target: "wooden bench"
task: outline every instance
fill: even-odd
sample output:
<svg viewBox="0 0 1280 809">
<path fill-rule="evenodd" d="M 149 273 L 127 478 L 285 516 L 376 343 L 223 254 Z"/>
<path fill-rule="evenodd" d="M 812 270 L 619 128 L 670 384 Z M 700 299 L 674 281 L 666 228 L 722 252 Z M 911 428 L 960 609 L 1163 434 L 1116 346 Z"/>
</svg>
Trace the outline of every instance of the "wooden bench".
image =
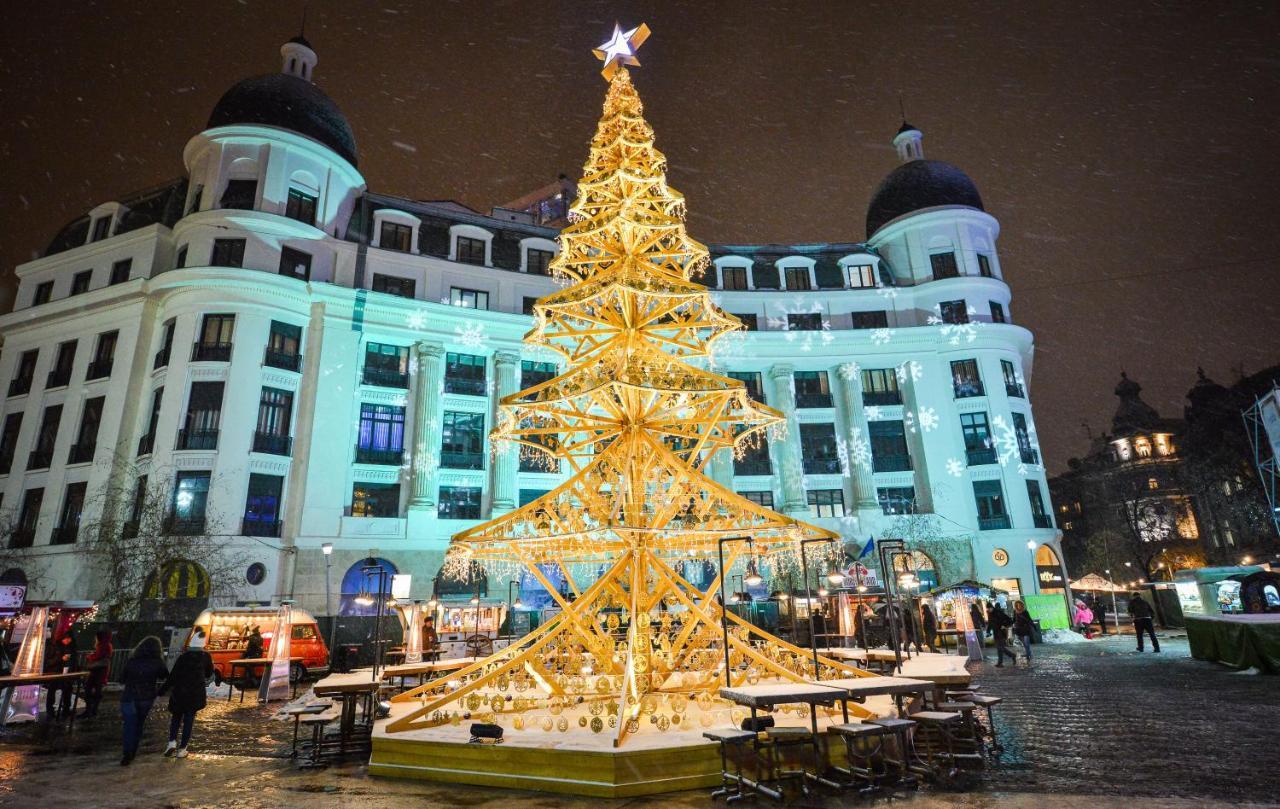
<svg viewBox="0 0 1280 809">
<path fill-rule="evenodd" d="M 318 768 L 324 766 L 321 760 L 323 752 L 324 740 L 324 729 L 330 723 L 341 720 L 342 712 L 338 705 L 332 705 L 318 713 L 310 714 L 301 716 L 299 720 L 301 724 L 309 726 L 312 730 L 311 753 L 309 760 L 300 766 L 304 768 Z"/>
</svg>

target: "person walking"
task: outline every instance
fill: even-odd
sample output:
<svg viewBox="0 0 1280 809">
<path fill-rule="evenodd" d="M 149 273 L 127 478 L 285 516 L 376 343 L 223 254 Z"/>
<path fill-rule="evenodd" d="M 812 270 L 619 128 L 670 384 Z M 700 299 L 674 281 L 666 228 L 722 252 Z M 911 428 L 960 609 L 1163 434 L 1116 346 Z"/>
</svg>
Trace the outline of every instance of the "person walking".
<svg viewBox="0 0 1280 809">
<path fill-rule="evenodd" d="M 140 744 L 146 719 L 157 697 L 157 684 L 165 679 L 169 673 L 163 661 L 161 641 L 156 637 L 150 635 L 139 643 L 126 663 L 121 678 L 123 686 L 120 707 L 123 723 L 123 754 L 120 765 L 127 766 L 134 760 Z"/>
<path fill-rule="evenodd" d="M 69 629 L 51 643 L 45 657 L 43 673 L 52 674 L 78 671 L 77 651 Z M 66 718 L 72 709 L 70 702 L 72 694 L 72 682 L 68 680 L 63 683 L 46 685 L 46 714 L 49 719 Z"/>
<path fill-rule="evenodd" d="M 1096 619 L 1099 625 L 1100 634 L 1104 635 L 1108 634 L 1106 623 L 1106 616 L 1107 606 L 1105 600 L 1100 597 L 1095 597 L 1094 602 L 1093 611 Z"/>
<path fill-rule="evenodd" d="M 988 617 L 984 615 L 977 601 L 970 604 L 969 615 L 973 629 L 977 637 L 981 639 L 986 632 L 988 625 Z"/>
<path fill-rule="evenodd" d="M 1133 593 L 1130 598 L 1129 605 L 1129 612 L 1132 617 L 1137 637 L 1137 651 L 1140 653 L 1144 651 L 1144 632 L 1150 636 L 1154 653 L 1160 653 L 1160 645 L 1154 631 L 1154 613 L 1150 604 L 1137 593 Z"/>
<path fill-rule="evenodd" d="M 1014 604 L 1013 633 L 1022 645 L 1027 666 L 1031 664 L 1032 657 L 1031 652 L 1031 645 L 1034 632 L 1034 626 L 1030 615 L 1027 611 L 1023 601 L 1019 600 Z"/>
<path fill-rule="evenodd" d="M 102 628 L 96 633 L 95 649 L 86 657 L 89 674 L 84 684 L 83 691 L 86 706 L 80 718 L 84 719 L 97 716 L 99 705 L 102 699 L 104 690 L 109 678 L 111 659 L 114 650 L 111 641 L 111 630 Z"/>
<path fill-rule="evenodd" d="M 920 609 L 921 622 L 925 643 L 930 652 L 936 652 L 937 626 L 937 617 L 932 608 L 927 602 L 921 602 Z"/>
<path fill-rule="evenodd" d="M 171 715 L 169 740 L 164 756 L 186 757 L 196 713 L 204 708 L 207 702 L 206 683 L 211 676 L 218 680 L 211 657 L 205 649 L 206 638 L 203 630 L 197 629 L 190 640 L 187 650 L 180 655 L 160 689 L 160 694 L 169 693 L 168 709 Z"/>
<path fill-rule="evenodd" d="M 1074 627 L 1087 639 L 1092 639 L 1092 630 L 1091 625 L 1094 618 L 1092 611 L 1083 600 L 1078 599 L 1075 603 L 1075 609 L 1073 619 Z"/>
<path fill-rule="evenodd" d="M 1008 648 L 1009 629 L 1013 624 L 1013 620 L 998 604 L 993 604 L 989 607 L 988 616 L 988 625 L 992 632 L 997 652 L 997 662 L 996 667 L 1003 667 L 1003 658 L 1008 656 L 1012 664 L 1016 666 L 1018 655 Z"/>
</svg>

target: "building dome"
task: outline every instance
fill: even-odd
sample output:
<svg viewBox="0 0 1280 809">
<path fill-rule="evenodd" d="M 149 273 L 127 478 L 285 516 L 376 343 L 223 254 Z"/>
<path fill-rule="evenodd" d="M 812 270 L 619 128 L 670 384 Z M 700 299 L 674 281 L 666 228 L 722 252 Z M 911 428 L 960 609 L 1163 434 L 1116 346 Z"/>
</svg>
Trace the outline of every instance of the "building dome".
<svg viewBox="0 0 1280 809">
<path fill-rule="evenodd" d="M 209 119 L 207 128 L 238 124 L 256 124 L 277 127 L 311 138 L 330 148 L 354 166 L 357 162 L 355 138 L 349 123 L 333 100 L 309 81 L 286 72 L 250 78 L 237 83 L 224 94 L 215 107 Z"/>
<path fill-rule="evenodd" d="M 984 211 L 982 200 L 974 183 L 964 172 L 952 164 L 937 160 L 914 159 L 900 165 L 883 180 L 873 195 L 866 217 L 866 231 L 869 238 L 885 224 L 903 215 L 924 209 L 941 206 L 963 206 Z"/>
</svg>

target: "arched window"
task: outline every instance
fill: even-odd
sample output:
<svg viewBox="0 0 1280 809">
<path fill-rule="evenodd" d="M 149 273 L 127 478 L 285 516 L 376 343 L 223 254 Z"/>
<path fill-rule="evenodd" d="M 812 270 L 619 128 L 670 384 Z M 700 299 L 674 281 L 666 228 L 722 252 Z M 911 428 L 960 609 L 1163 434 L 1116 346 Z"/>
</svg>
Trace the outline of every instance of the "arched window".
<svg viewBox="0 0 1280 809">
<path fill-rule="evenodd" d="M 386 572 L 385 580 L 381 582 L 386 597 L 390 598 L 391 577 L 398 573 L 397 567 L 387 559 L 368 557 L 352 565 L 342 577 L 339 614 L 345 616 L 374 615 L 378 612 L 376 601 L 380 585 L 379 569 Z"/>
<path fill-rule="evenodd" d="M 207 571 L 198 563 L 187 560 L 175 560 L 165 564 L 161 570 L 148 576 L 144 584 L 142 600 L 140 606 L 140 617 L 144 620 L 168 620 L 186 622 L 193 620 L 197 614 L 208 606 L 211 584 Z"/>
<path fill-rule="evenodd" d="M 909 571 L 914 574 L 915 580 L 919 583 L 919 587 L 913 587 L 911 592 L 925 593 L 939 586 L 938 572 L 935 564 L 931 557 L 919 550 L 913 550 L 909 552 L 909 557 L 900 555 L 894 557 L 894 564 L 895 574 L 899 576 Z"/>
</svg>

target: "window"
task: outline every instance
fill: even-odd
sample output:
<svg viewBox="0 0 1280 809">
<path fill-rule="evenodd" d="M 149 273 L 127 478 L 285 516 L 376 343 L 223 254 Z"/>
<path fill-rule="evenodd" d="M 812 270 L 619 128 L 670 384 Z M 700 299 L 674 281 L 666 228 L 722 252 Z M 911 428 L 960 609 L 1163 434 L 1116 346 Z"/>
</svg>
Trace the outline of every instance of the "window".
<svg viewBox="0 0 1280 809">
<path fill-rule="evenodd" d="M 1039 481 L 1029 479 L 1025 481 L 1034 524 L 1038 528 L 1053 528 L 1052 521 L 1045 506 L 1045 502 Z"/>
<path fill-rule="evenodd" d="M 372 280 L 372 291 L 410 299 L 416 298 L 416 281 L 412 279 L 382 274 L 374 273 Z"/>
<path fill-rule="evenodd" d="M 965 300 L 957 300 L 955 301 L 944 301 L 939 304 L 939 311 L 941 321 L 946 324 L 967 324 L 969 321 Z"/>
<path fill-rule="evenodd" d="M 743 323 L 745 331 L 758 331 L 758 315 L 754 313 L 733 314 L 733 316 Z"/>
<path fill-rule="evenodd" d="M 291 188 L 288 193 L 285 216 L 291 219 L 311 225 L 315 224 L 318 197 L 297 189 Z"/>
<path fill-rule="evenodd" d="M 810 290 L 812 287 L 810 270 L 806 267 L 789 267 L 783 269 L 785 281 L 786 290 Z"/>
<path fill-rule="evenodd" d="M 253 451 L 277 455 L 289 456 L 291 448 L 290 432 L 293 400 L 293 391 L 268 387 L 262 387 L 253 443 Z"/>
<path fill-rule="evenodd" d="M 243 267 L 243 263 L 246 239 L 215 239 L 210 262 L 211 266 L 237 268 Z"/>
<path fill-rule="evenodd" d="M 308 253 L 289 247 L 282 247 L 281 256 L 278 272 L 281 275 L 305 281 L 309 280 L 311 269 L 312 255 Z"/>
<path fill-rule="evenodd" d="M 438 512 L 438 517 L 442 519 L 479 519 L 481 515 L 481 489 L 477 487 L 442 486 L 439 491 Z"/>
<path fill-rule="evenodd" d="M 351 514 L 355 517 L 378 518 L 394 518 L 399 517 L 400 485 L 396 483 L 369 483 L 357 482 L 353 486 Z"/>
<path fill-rule="evenodd" d="M 842 489 L 826 489 L 824 490 L 811 490 L 806 493 L 810 518 L 841 517 L 845 515 Z"/>
<path fill-rule="evenodd" d="M 479 396 L 486 396 L 486 358 L 481 356 L 447 352 L 446 356 L 445 379 L 445 392 Z"/>
<path fill-rule="evenodd" d="M 874 269 L 873 265 L 849 265 L 848 270 L 849 286 L 852 288 L 874 288 L 876 284 Z"/>
<path fill-rule="evenodd" d="M 59 521 L 52 534 L 51 544 L 70 544 L 76 541 L 78 534 L 84 505 L 87 482 L 75 482 L 67 486 Z"/>
<path fill-rule="evenodd" d="M 728 290 L 745 290 L 749 288 L 748 285 L 747 268 L 743 267 L 721 267 L 722 288 Z"/>
<path fill-rule="evenodd" d="M 176 325 L 176 319 L 171 319 L 163 323 L 161 341 L 161 346 L 154 357 L 152 370 L 167 366 L 170 360 Z"/>
<path fill-rule="evenodd" d="M 531 489 L 521 488 L 518 495 L 519 499 L 519 507 L 523 507 L 549 493 L 550 490 L 538 489 Z"/>
<path fill-rule="evenodd" d="M 980 277 L 993 277 L 993 273 L 991 268 L 990 259 L 987 255 L 978 253 L 977 258 Z"/>
<path fill-rule="evenodd" d="M 283 485 L 283 476 L 254 473 L 250 473 L 242 529 L 244 536 L 257 536 L 276 537 L 280 535 L 281 500 Z"/>
<path fill-rule="evenodd" d="M 521 362 L 521 372 L 520 385 L 522 389 L 529 388 L 547 381 L 555 377 L 556 373 L 555 363 L 531 361 L 526 360 Z"/>
<path fill-rule="evenodd" d="M 447 411 L 443 415 L 441 456 L 440 467 L 445 468 L 478 470 L 484 468 L 484 415 L 480 413 L 468 413 Z"/>
<path fill-rule="evenodd" d="M 983 480 L 972 482 L 977 505 L 979 530 L 997 530 L 1010 528 L 1010 522 L 1005 505 L 1000 480 Z"/>
<path fill-rule="evenodd" d="M 42 505 L 44 488 L 30 488 L 25 492 L 17 523 L 11 535 L 10 542 L 10 548 L 17 548 L 32 547 Z"/>
<path fill-rule="evenodd" d="M 554 257 L 554 251 L 531 248 L 526 249 L 526 270 L 529 274 L 546 275 L 549 273 L 549 265 Z"/>
<path fill-rule="evenodd" d="M 129 528 L 125 529 L 127 536 L 136 536 L 138 532 L 138 525 L 144 516 L 149 492 L 147 475 L 142 475 L 137 478 L 130 508 L 129 522 L 132 523 L 132 533 L 128 534 Z"/>
<path fill-rule="evenodd" d="M 387 249 L 410 253 L 412 236 L 412 227 L 404 224 L 385 221 L 381 223 L 378 246 Z"/>
<path fill-rule="evenodd" d="M 1025 398 L 1025 393 L 1022 385 L 1018 378 L 1014 364 L 1008 360 L 1001 360 L 1002 373 L 1007 395 L 1011 397 L 1021 398 Z"/>
<path fill-rule="evenodd" d="M 456 240 L 456 261 L 471 264 L 483 266 L 486 262 L 486 240 L 470 237 L 460 236 Z"/>
<path fill-rule="evenodd" d="M 405 408 L 401 406 L 362 403 L 356 450 L 356 463 L 400 466 L 403 456 L 405 416 Z"/>
<path fill-rule="evenodd" d="M 828 408 L 833 406 L 831 393 L 830 393 L 827 371 L 796 371 L 794 375 L 794 385 L 797 408 Z"/>
<path fill-rule="evenodd" d="M 1011 413 L 1016 438 L 1019 448 L 1021 463 L 1038 465 L 1040 461 L 1037 449 L 1033 448 L 1030 440 L 1028 427 L 1025 415 L 1017 412 Z"/>
<path fill-rule="evenodd" d="M 914 487 L 893 487 L 877 488 L 877 499 L 883 514 L 888 515 L 895 515 L 910 514 L 915 512 L 915 494 Z"/>
<path fill-rule="evenodd" d="M 69 295 L 74 296 L 85 293 L 89 290 L 92 278 L 92 270 L 84 270 L 73 275 L 71 289 Z"/>
<path fill-rule="evenodd" d="M 535 313 L 534 307 L 539 299 L 533 296 L 524 296 L 522 302 L 522 312 L 524 315 L 533 316 Z"/>
<path fill-rule="evenodd" d="M 13 396 L 22 395 L 29 392 L 33 381 L 34 373 L 38 358 L 38 348 L 23 352 L 20 356 L 14 376 L 10 383 L 8 395 Z"/>
<path fill-rule="evenodd" d="M 995 301 L 990 301 L 990 305 L 991 319 L 993 323 L 1005 323 L 1006 319 L 1003 305 Z"/>
<path fill-rule="evenodd" d="M 69 464 L 92 462 L 94 455 L 100 426 L 104 408 L 105 397 L 100 396 L 87 399 L 84 406 L 76 442 L 71 448 L 68 460 Z"/>
<path fill-rule="evenodd" d="M 765 397 L 763 389 L 762 376 L 760 372 L 737 372 L 731 371 L 724 374 L 728 377 L 739 381 L 743 383 L 750 398 L 755 401 L 764 403 Z"/>
<path fill-rule="evenodd" d="M 197 341 L 193 347 L 192 361 L 230 361 L 235 319 L 235 314 L 207 314 L 203 319 Z"/>
<path fill-rule="evenodd" d="M 809 313 L 787 314 L 787 331 L 819 331 L 823 330 L 823 322 L 821 313 L 815 312 Z"/>
<path fill-rule="evenodd" d="M 955 254 L 951 252 L 930 255 L 930 261 L 934 280 L 957 277 L 959 274 Z"/>
<path fill-rule="evenodd" d="M 746 491 L 738 492 L 739 495 L 752 502 L 763 507 L 771 509 L 774 507 L 774 499 L 772 490 L 759 490 L 755 491 Z"/>
<path fill-rule="evenodd" d="M 456 287 L 452 287 L 450 294 L 450 303 L 454 306 L 466 308 L 487 310 L 489 306 L 489 296 L 488 292 Z"/>
<path fill-rule="evenodd" d="M 864 369 L 861 373 L 863 404 L 869 406 L 880 406 L 897 405 L 902 403 L 901 393 L 899 388 L 896 369 Z"/>
<path fill-rule="evenodd" d="M 53 281 L 48 281 L 37 284 L 34 291 L 33 306 L 47 303 L 51 300 L 54 283 Z"/>
<path fill-rule="evenodd" d="M 7 415 L 4 421 L 3 430 L 0 434 L 0 475 L 6 475 L 10 472 L 14 456 L 16 452 L 16 446 L 23 419 L 23 413 L 19 411 Z"/>
<path fill-rule="evenodd" d="M 164 387 L 159 387 L 153 393 L 147 432 L 139 439 L 138 456 L 150 454 L 154 448 L 154 441 L 163 397 Z"/>
<path fill-rule="evenodd" d="M 805 474 L 836 474 L 841 472 L 834 426 L 833 424 L 817 424 L 801 423 L 799 427 L 803 469 Z"/>
<path fill-rule="evenodd" d="M 1150 477 L 1147 481 L 1147 488 L 1150 490 L 1155 490 L 1159 489 L 1159 484 L 1158 480 L 1154 477 Z"/>
<path fill-rule="evenodd" d="M 67 385 L 70 380 L 77 347 L 77 340 L 60 343 L 53 366 L 48 374 L 46 388 L 53 388 Z"/>
<path fill-rule="evenodd" d="M 93 222 L 93 227 L 90 242 L 96 242 L 106 239 L 110 234 L 112 219 L 111 215 L 97 218 Z"/>
<path fill-rule="evenodd" d="M 123 259 L 113 263 L 109 279 L 109 285 L 117 285 L 128 281 L 131 273 L 132 259 Z"/>
<path fill-rule="evenodd" d="M 100 334 L 97 339 L 94 356 L 86 371 L 86 381 L 110 377 L 112 371 L 114 359 L 114 353 L 118 340 L 118 331 L 111 331 Z"/>
<path fill-rule="evenodd" d="M 863 312 L 851 312 L 851 327 L 854 329 L 872 329 L 887 328 L 887 311 L 863 311 Z"/>
<path fill-rule="evenodd" d="M 906 471 L 912 469 L 905 433 L 904 425 L 901 420 L 869 421 L 868 430 L 872 453 L 873 472 L 889 472 Z"/>
<path fill-rule="evenodd" d="M 220 425 L 221 408 L 224 390 L 224 382 L 191 382 L 187 411 L 183 427 L 179 432 L 177 448 L 185 450 L 212 450 L 217 448 Z"/>
<path fill-rule="evenodd" d="M 185 268 L 187 262 L 188 252 L 188 245 L 182 245 L 177 251 L 175 261 L 175 268 L 180 269 Z"/>
<path fill-rule="evenodd" d="M 369 342 L 366 346 L 364 366 L 362 379 L 364 384 L 408 389 L 409 347 Z"/>
<path fill-rule="evenodd" d="M 227 209 L 253 210 L 255 205 L 257 194 L 257 179 L 233 179 L 228 181 L 227 186 L 222 197 L 219 208 Z"/>
<path fill-rule="evenodd" d="M 174 534 L 190 535 L 204 533 L 205 526 L 210 478 L 210 471 L 182 471 L 177 473 L 174 492 L 171 529 Z"/>
<path fill-rule="evenodd" d="M 771 467 L 768 440 L 764 437 L 758 434 L 755 438 L 743 447 L 742 457 L 735 456 L 733 462 L 735 476 L 759 476 L 772 474 Z"/>
<path fill-rule="evenodd" d="M 964 398 L 985 395 L 983 384 L 979 376 L 976 360 L 964 360 L 952 361 L 950 365 L 953 379 L 954 398 Z"/>
<path fill-rule="evenodd" d="M 964 413 L 960 415 L 960 420 L 966 451 L 968 465 L 972 466 L 996 463 L 997 455 L 989 428 L 988 418 L 985 412 L 977 413 Z"/>
<path fill-rule="evenodd" d="M 204 185 L 200 184 L 195 186 L 188 206 L 184 215 L 188 215 L 199 210 L 202 201 L 204 190 Z"/>
<path fill-rule="evenodd" d="M 270 328 L 269 337 L 264 356 L 264 365 L 291 371 L 298 371 L 301 365 L 300 346 L 302 327 L 273 320 Z"/>
</svg>

